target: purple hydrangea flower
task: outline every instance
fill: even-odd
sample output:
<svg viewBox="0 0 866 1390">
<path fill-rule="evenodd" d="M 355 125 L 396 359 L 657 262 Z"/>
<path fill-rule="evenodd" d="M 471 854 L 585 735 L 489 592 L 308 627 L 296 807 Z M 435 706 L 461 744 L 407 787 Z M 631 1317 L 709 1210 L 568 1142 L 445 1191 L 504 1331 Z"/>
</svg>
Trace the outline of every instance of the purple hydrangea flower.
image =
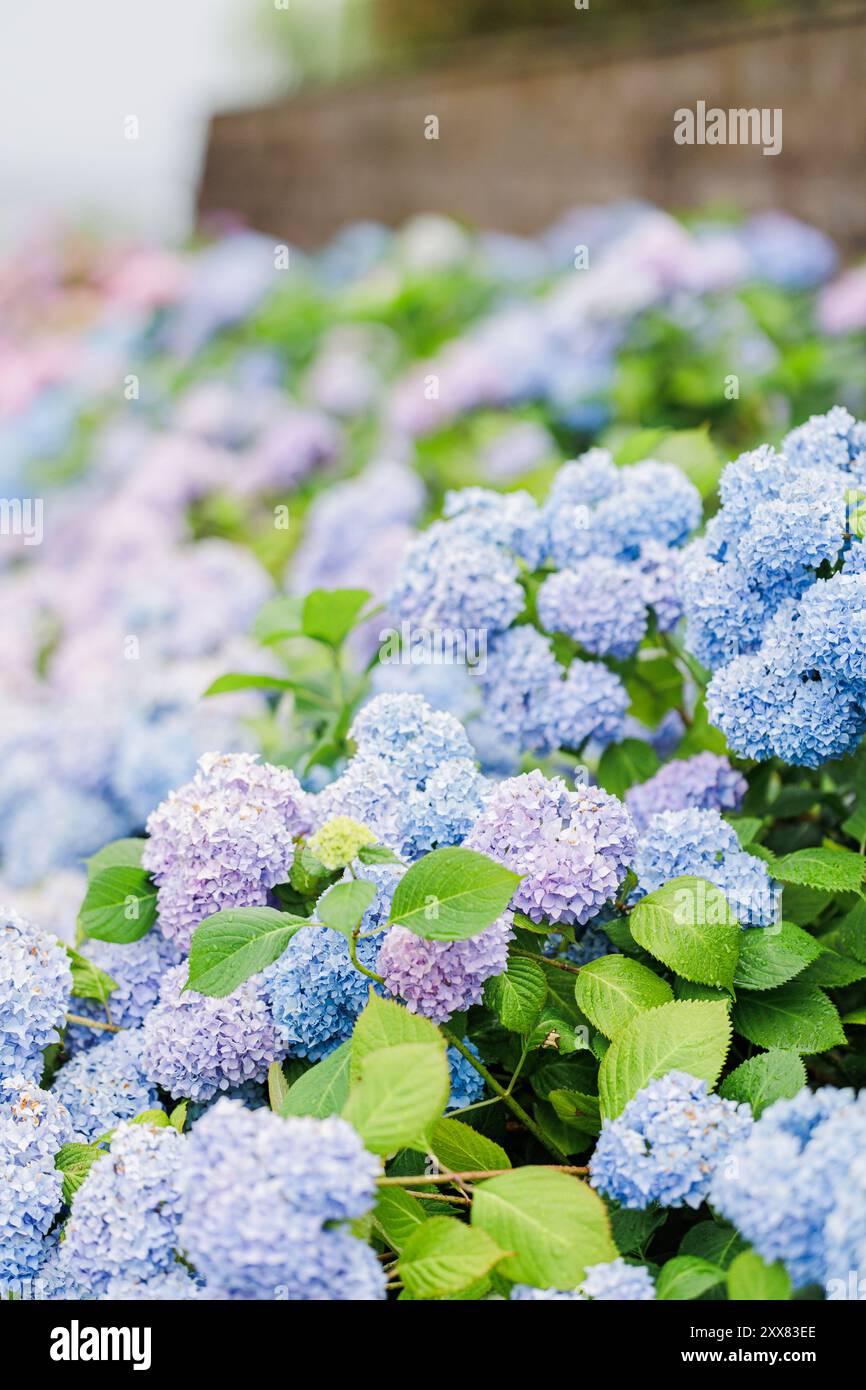
<svg viewBox="0 0 866 1390">
<path fill-rule="evenodd" d="M 32 1277 L 38 1272 L 43 1256 L 43 1239 L 53 1221 L 62 1201 L 62 1174 L 55 1166 L 55 1156 L 62 1146 L 72 1138 L 72 1124 L 67 1110 L 56 1098 L 19 1073 L 0 1081 L 0 1279 L 0 1283 Z"/>
<path fill-rule="evenodd" d="M 512 916 L 507 912 L 475 937 L 449 942 L 427 940 L 400 926 L 390 927 L 378 955 L 376 969 L 383 977 L 386 990 L 402 1000 L 410 1012 L 421 1014 L 439 1023 L 481 1001 L 484 982 L 506 970 L 508 943 L 512 936 Z"/>
<path fill-rule="evenodd" d="M 115 1035 L 103 1035 L 103 1040 L 76 1056 L 59 1070 L 52 1085 L 52 1093 L 69 1111 L 77 1141 L 89 1142 L 97 1139 L 120 1123 L 158 1105 L 159 1099 L 156 1088 L 142 1073 L 142 1031 L 138 1029 L 123 1031 Z"/>
<path fill-rule="evenodd" d="M 537 599 L 539 620 L 547 631 L 564 633 L 593 655 L 626 659 L 633 654 L 646 633 L 648 614 L 639 577 L 634 566 L 618 563 L 603 556 L 594 556 L 548 576 L 539 589 Z"/>
<path fill-rule="evenodd" d="M 174 793 L 149 817 L 147 828 L 150 838 L 143 855 L 143 866 L 153 874 L 158 886 L 159 924 L 164 934 L 185 950 L 196 926 L 213 913 L 231 907 L 265 905 L 270 889 L 287 878 L 297 837 L 312 829 L 311 805 L 294 774 L 286 768 L 259 764 L 254 756 L 243 754 L 207 754 L 200 760 L 199 769 L 192 781 Z"/>
<path fill-rule="evenodd" d="M 41 1077 L 44 1063 L 43 1050 L 59 1040 L 59 1029 L 63 1024 L 70 997 L 72 980 L 71 969 L 66 949 L 59 940 L 7 909 L 0 909 L 0 1076 L 23 1074 L 36 1083 Z"/>
<path fill-rule="evenodd" d="M 643 830 L 653 815 L 660 812 L 693 808 L 701 810 L 715 809 L 721 812 L 737 811 L 748 788 L 745 778 L 733 768 L 725 757 L 704 751 L 689 758 L 668 763 L 646 781 L 630 788 L 625 796 L 626 805 L 638 829 Z"/>
<path fill-rule="evenodd" d="M 119 944 L 93 939 L 85 947 L 87 959 L 95 966 L 103 970 L 114 980 L 116 988 L 112 990 L 107 1000 L 112 1022 L 124 1029 L 136 1029 L 157 1000 L 162 981 L 167 969 L 181 962 L 183 956 L 174 943 L 157 930 L 153 930 L 132 943 Z M 98 1045 L 101 1033 L 85 1026 L 71 1024 L 67 1029 L 66 1041 L 78 1051 Z M 76 1013 L 102 1021 L 105 1017 L 105 1008 L 97 999 L 76 999 Z"/>
</svg>

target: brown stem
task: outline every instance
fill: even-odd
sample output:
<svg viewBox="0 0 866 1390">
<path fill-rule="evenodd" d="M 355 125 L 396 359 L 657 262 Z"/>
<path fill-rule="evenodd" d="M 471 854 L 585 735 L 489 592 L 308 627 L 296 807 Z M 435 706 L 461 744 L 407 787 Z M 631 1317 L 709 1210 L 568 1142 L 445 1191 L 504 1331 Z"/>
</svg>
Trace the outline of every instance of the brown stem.
<svg viewBox="0 0 866 1390">
<path fill-rule="evenodd" d="M 123 1030 L 120 1027 L 112 1023 L 98 1021 L 79 1015 L 71 1013 L 65 1013 L 66 1022 L 91 1028 L 97 1030 L 117 1033 Z"/>
<path fill-rule="evenodd" d="M 469 1181 L 481 1181 L 489 1178 L 501 1176 L 518 1171 L 512 1168 L 505 1169 L 475 1170 L 425 1176 L 383 1176 L 377 1179 L 377 1185 L 385 1187 L 404 1187 L 448 1184 L 456 1180 Z M 550 1171 L 557 1171 L 576 1176 L 585 1176 L 589 1169 L 585 1166 L 576 1166 L 563 1164 L 540 1165 Z"/>
</svg>

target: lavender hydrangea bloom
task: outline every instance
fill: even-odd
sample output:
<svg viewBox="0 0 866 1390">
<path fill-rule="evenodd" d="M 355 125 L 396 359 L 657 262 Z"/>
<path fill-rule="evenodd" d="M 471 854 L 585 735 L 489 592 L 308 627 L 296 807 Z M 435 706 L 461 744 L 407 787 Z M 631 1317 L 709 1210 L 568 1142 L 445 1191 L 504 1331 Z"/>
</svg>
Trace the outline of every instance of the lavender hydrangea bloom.
<svg viewBox="0 0 866 1390">
<path fill-rule="evenodd" d="M 7 909 L 0 909 L 0 1076 L 22 1074 L 37 1083 L 43 1072 L 43 1049 L 57 1041 L 69 1003 L 72 980 L 70 963 L 65 947 L 55 938 Z"/>
<path fill-rule="evenodd" d="M 302 928 L 293 936 L 285 952 L 263 976 L 264 987 L 274 1021 L 286 1035 L 289 1055 L 320 1060 L 351 1036 L 354 1024 L 369 999 L 370 980 L 354 967 L 345 936 L 332 930 L 313 925 Z M 401 866 L 361 866 L 356 871 L 357 877 L 376 883 L 377 895 L 361 921 L 362 934 L 378 933 L 387 919 L 394 888 L 403 871 Z M 369 969 L 373 969 L 382 939 L 378 935 L 357 942 L 358 959 Z"/>
<path fill-rule="evenodd" d="M 140 1029 L 123 1031 L 100 1041 L 93 1047 L 79 1054 L 60 1069 L 53 1083 L 52 1094 L 68 1109 L 77 1141 L 88 1142 L 95 1140 L 118 1124 L 158 1105 L 159 1097 L 155 1086 L 147 1080 L 142 1071 L 142 1035 Z"/>
<path fill-rule="evenodd" d="M 624 660 L 634 653 L 646 633 L 648 613 L 638 576 L 632 566 L 597 556 L 550 575 L 542 582 L 537 598 L 539 620 L 546 631 L 565 633 L 591 654 Z"/>
<path fill-rule="evenodd" d="M 268 1110 L 250 1111 L 237 1103 L 223 1099 L 196 1124 L 186 1143 L 181 1179 L 182 1197 L 181 1245 L 213 1295 L 232 1298 L 367 1299 L 384 1297 L 384 1277 L 372 1251 L 342 1228 L 330 1229 L 325 1223 L 345 1222 L 363 1215 L 373 1203 L 379 1162 L 364 1149 L 355 1131 L 342 1119 L 281 1118 Z"/>
<path fill-rule="evenodd" d="M 94 939 L 88 942 L 86 949 L 87 959 L 95 966 L 103 970 L 114 980 L 116 987 L 110 994 L 107 1001 L 113 1023 L 124 1029 L 136 1029 L 156 1002 L 165 972 L 181 962 L 182 956 L 176 945 L 158 930 L 153 930 L 133 943 L 117 944 Z M 77 1052 L 98 1045 L 101 1036 L 98 1032 L 82 1025 L 71 1024 L 67 1029 L 66 1040 Z M 103 1021 L 106 1011 L 97 999 L 76 999 L 76 1013 Z"/>
<path fill-rule="evenodd" d="M 510 1290 L 509 1301 L 584 1301 L 584 1297 L 577 1289 L 569 1291 L 547 1288 L 537 1288 L 530 1285 L 514 1284 Z"/>
<path fill-rule="evenodd" d="M 555 721 L 558 745 L 576 752 L 588 741 L 602 748 L 621 737 L 629 701 L 627 690 L 618 676 L 601 663 L 576 659 L 571 662 L 563 681 L 545 688 L 544 695 L 549 707 L 549 718 Z"/>
<path fill-rule="evenodd" d="M 407 777 L 417 781 L 424 781 L 447 759 L 472 757 L 472 746 L 462 726 L 454 716 L 441 710 L 434 710 L 421 695 L 399 692 L 380 695 L 366 702 L 356 716 L 348 734 L 364 752 L 398 764 Z"/>
<path fill-rule="evenodd" d="M 451 523 L 439 522 L 417 537 L 408 548 L 397 584 L 389 596 L 388 606 L 399 618 L 427 629 L 446 628 L 488 632 L 506 629 L 524 607 L 524 593 L 518 581 L 518 567 L 512 555 L 501 546 L 477 542 L 473 537 L 452 529 Z"/>
<path fill-rule="evenodd" d="M 439 1023 L 481 1001 L 484 983 L 493 976 L 501 974 L 506 968 L 508 943 L 513 934 L 511 913 L 507 912 L 475 937 L 449 942 L 427 940 L 400 926 L 390 927 L 378 955 L 376 969 L 383 976 L 385 989 L 402 1000 L 410 1012 L 421 1014 Z"/>
<path fill-rule="evenodd" d="M 43 1257 L 43 1238 L 51 1225 L 62 1199 L 62 1174 L 55 1168 L 55 1156 L 62 1146 L 72 1138 L 72 1126 L 68 1112 L 56 1098 L 19 1073 L 0 1081 L 0 1258 L 0 1283 L 31 1277 L 37 1273 Z"/>
<path fill-rule="evenodd" d="M 105 1290 L 113 1277 L 147 1280 L 174 1267 L 179 1215 L 178 1170 L 184 1141 L 174 1128 L 124 1122 L 116 1129 L 109 1152 L 95 1162 L 75 1196 L 60 1254 L 60 1266 L 72 1279 L 90 1286 L 97 1295 Z"/>
<path fill-rule="evenodd" d="M 543 562 L 548 543 L 546 520 L 530 495 L 524 491 L 501 493 L 478 487 L 469 487 L 446 493 L 442 514 L 451 521 L 450 533 L 463 535 L 481 544 L 504 547 L 520 556 L 532 570 Z"/>
<path fill-rule="evenodd" d="M 657 1201 L 661 1206 L 697 1208 L 707 1198 L 712 1176 L 734 1147 L 747 1139 L 753 1122 L 749 1107 L 709 1095 L 707 1083 L 677 1070 L 644 1086 L 615 1119 L 606 1119 L 590 1162 L 590 1183 L 627 1209 L 642 1209 Z"/>
<path fill-rule="evenodd" d="M 158 1001 L 143 1023 L 141 1068 L 148 1080 L 166 1090 L 172 1097 L 201 1101 L 244 1082 L 264 1080 L 271 1062 L 285 1057 L 287 1045 L 285 1032 L 273 1020 L 258 982 L 250 979 L 225 998 L 214 998 L 184 990 L 188 972 L 185 964 L 169 969 L 164 978 Z"/>
<path fill-rule="evenodd" d="M 733 768 L 725 757 L 704 751 L 686 759 L 676 760 L 664 766 L 645 782 L 633 786 L 626 792 L 625 803 L 639 831 L 643 830 L 653 815 L 660 812 L 693 808 L 701 810 L 715 809 L 721 812 L 729 812 L 738 810 L 747 789 L 746 779 Z"/>
<path fill-rule="evenodd" d="M 777 922 L 780 911 L 780 891 L 771 878 L 765 863 L 742 849 L 732 826 L 715 810 L 686 809 L 677 811 L 664 811 L 652 816 L 642 831 L 631 863 L 638 880 L 637 897 L 650 893 L 672 879 L 682 876 L 693 876 L 710 881 L 724 893 L 733 914 L 742 926 L 763 927 Z"/>
<path fill-rule="evenodd" d="M 612 899 L 624 877 L 635 847 L 635 831 L 627 811 L 616 798 L 596 787 L 580 787 L 570 792 L 562 778 L 547 779 L 537 770 L 497 784 L 464 844 L 486 854 L 522 876 L 511 904 L 537 921 L 584 924 Z"/>
<path fill-rule="evenodd" d="M 186 950 L 194 929 L 204 918 L 228 907 L 265 905 L 269 889 L 286 878 L 295 848 L 294 839 L 312 829 L 311 805 L 293 773 L 285 768 L 260 764 L 248 754 L 207 754 L 200 760 L 199 769 L 192 781 L 171 795 L 148 819 L 149 839 L 141 862 L 153 875 L 158 886 L 159 923 L 164 935 Z"/>
<path fill-rule="evenodd" d="M 541 753 L 552 752 L 560 743 L 559 710 L 555 696 L 564 674 L 545 637 L 530 625 L 518 625 L 495 637 L 489 646 L 486 662 L 478 668 L 476 675 L 484 696 L 484 716 L 503 740 L 515 741 L 521 748 Z"/>
<path fill-rule="evenodd" d="M 131 1278 L 121 1274 L 112 1278 L 100 1294 L 100 1301 L 197 1301 L 206 1300 L 211 1296 L 206 1288 L 195 1280 L 183 1266 L 177 1265 L 146 1280 Z"/>
<path fill-rule="evenodd" d="M 866 1141 L 866 1093 L 826 1087 L 813 1093 L 805 1089 L 792 1099 L 777 1101 L 763 1112 L 745 1141 L 736 1149 L 732 1165 L 716 1172 L 709 1201 L 733 1223 L 766 1263 L 782 1260 L 795 1287 L 838 1280 L 847 1285 L 849 1271 L 861 1269 L 864 1255 L 862 1216 L 847 1224 L 861 1193 L 863 1148 Z"/>
</svg>

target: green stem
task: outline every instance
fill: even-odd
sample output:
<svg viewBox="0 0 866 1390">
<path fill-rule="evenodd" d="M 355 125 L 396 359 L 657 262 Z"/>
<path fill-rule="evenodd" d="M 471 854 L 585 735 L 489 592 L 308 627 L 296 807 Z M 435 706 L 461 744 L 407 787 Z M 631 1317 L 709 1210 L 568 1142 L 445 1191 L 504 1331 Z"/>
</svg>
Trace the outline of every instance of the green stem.
<svg viewBox="0 0 866 1390">
<path fill-rule="evenodd" d="M 572 974 L 579 974 L 581 971 L 581 967 L 536 953 L 521 949 L 512 949 L 511 954 L 532 960 Z"/>
<path fill-rule="evenodd" d="M 380 975 L 370 970 L 361 963 L 357 955 L 357 937 L 354 933 L 349 940 L 349 951 L 352 962 L 358 971 L 376 983 L 380 984 L 384 984 L 384 978 Z"/>
<path fill-rule="evenodd" d="M 91 1028 L 96 1030 L 112 1032 L 118 1032 L 122 1031 L 119 1026 L 108 1022 L 102 1022 L 72 1013 L 66 1013 L 65 1018 L 67 1023 L 75 1024 Z"/>
<path fill-rule="evenodd" d="M 446 1031 L 445 1036 L 449 1043 L 457 1049 L 512 1112 L 519 1121 L 554 1158 L 559 1163 L 568 1165 L 568 1156 L 551 1141 L 546 1138 L 540 1128 L 507 1090 L 498 1082 L 481 1062 L 459 1038 Z"/>
<path fill-rule="evenodd" d="M 445 1185 L 456 1180 L 467 1182 L 481 1181 L 489 1178 L 501 1176 L 514 1172 L 514 1168 L 508 1169 L 473 1170 L 442 1174 L 419 1176 L 383 1176 L 376 1179 L 377 1185 L 381 1187 L 396 1187 L 407 1188 L 430 1185 Z M 566 1164 L 541 1165 L 547 1169 L 581 1177 L 587 1175 L 588 1167 Z"/>
</svg>

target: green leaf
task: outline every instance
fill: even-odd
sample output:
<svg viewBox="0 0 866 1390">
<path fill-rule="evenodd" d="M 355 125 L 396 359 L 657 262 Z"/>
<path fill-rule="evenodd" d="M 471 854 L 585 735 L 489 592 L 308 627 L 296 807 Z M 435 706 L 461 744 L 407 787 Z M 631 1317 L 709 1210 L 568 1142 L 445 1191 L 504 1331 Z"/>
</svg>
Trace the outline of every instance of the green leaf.
<svg viewBox="0 0 866 1390">
<path fill-rule="evenodd" d="M 748 1059 L 730 1073 L 719 1086 L 719 1093 L 724 1099 L 749 1103 L 756 1119 L 768 1105 L 781 1098 L 792 1098 L 800 1092 L 806 1084 L 806 1071 L 798 1052 L 775 1049 Z"/>
<path fill-rule="evenodd" d="M 866 840 L 866 803 L 861 802 L 850 816 L 843 822 L 841 827 L 844 833 L 856 841 L 862 846 Z"/>
<path fill-rule="evenodd" d="M 733 1259 L 742 1250 L 747 1248 L 746 1243 L 735 1228 L 724 1222 L 713 1220 L 707 1220 L 698 1223 L 687 1231 L 680 1245 L 679 1254 L 697 1256 L 722 1269 L 727 1269 Z"/>
<path fill-rule="evenodd" d="M 350 1080 L 351 1042 L 345 1041 L 325 1058 L 306 1071 L 291 1087 L 279 1110 L 281 1117 L 310 1116 L 316 1118 L 326 1118 L 342 1111 L 349 1096 Z"/>
<path fill-rule="evenodd" d="M 324 642 L 337 648 L 357 624 L 364 608 L 372 595 L 365 589 L 344 589 L 330 590 L 318 589 L 310 592 L 303 602 L 302 623 L 304 635 Z"/>
<path fill-rule="evenodd" d="M 405 1145 L 410 1145 L 428 1130 L 443 1113 L 450 1091 L 450 1076 L 444 1048 L 428 1043 L 410 1043 L 380 1049 L 369 1054 L 362 1061 L 360 1082 L 353 1087 L 342 1114 L 357 1130 L 368 1149 L 375 1153 L 388 1154 Z"/>
<path fill-rule="evenodd" d="M 404 862 L 400 857 L 386 846 L 379 844 L 372 844 L 361 847 L 357 856 L 360 862 L 366 865 L 387 864 L 400 864 Z"/>
<path fill-rule="evenodd" d="M 741 932 L 735 924 L 724 894 L 714 885 L 702 878 L 682 876 L 672 880 L 640 900 L 635 906 L 629 918 L 629 927 L 634 940 L 679 975 L 693 982 L 731 989 L 739 952 Z"/>
<path fill-rule="evenodd" d="M 733 1301 L 788 1301 L 791 1297 L 791 1282 L 783 1265 L 778 1262 L 768 1266 L 754 1251 L 748 1250 L 737 1255 L 728 1269 L 727 1278 L 728 1298 Z"/>
<path fill-rule="evenodd" d="M 492 924 L 506 909 L 521 878 L 484 855 L 464 848 L 453 847 L 435 850 L 414 863 L 396 885 L 391 908 L 390 923 L 402 925 L 425 939 L 444 941 L 462 940 L 474 936 Z"/>
<path fill-rule="evenodd" d="M 539 1021 L 547 995 L 547 985 L 543 971 L 535 962 L 521 957 L 510 956 L 506 971 L 497 976 L 490 977 L 485 984 L 483 994 L 484 1001 L 507 1030 L 524 1035 L 529 1034 Z"/>
<path fill-rule="evenodd" d="M 437 1121 L 433 1127 L 430 1139 L 430 1150 L 435 1156 L 441 1166 L 452 1171 L 471 1171 L 494 1170 L 511 1167 L 511 1161 L 503 1148 L 485 1135 L 479 1133 L 467 1124 L 452 1118 L 444 1118 Z"/>
<path fill-rule="evenodd" d="M 674 996 L 668 983 L 646 967 L 622 955 L 612 955 L 597 958 L 582 967 L 575 986 L 576 1004 L 598 1030 L 612 1040 L 640 1011 L 659 1006 L 672 1000 Z"/>
<path fill-rule="evenodd" d="M 640 1013 L 622 1031 L 606 1052 L 599 1069 L 599 1092 L 602 1116 L 614 1119 L 634 1095 L 650 1081 L 663 1076 L 673 1069 L 685 1071 L 714 1085 L 723 1067 L 730 1041 L 731 1025 L 726 1004 L 721 1001 L 698 1002 L 674 1001 Z"/>
<path fill-rule="evenodd" d="M 339 932 L 350 939 L 359 927 L 364 915 L 376 896 L 376 884 L 366 880 L 351 880 L 346 882 L 336 883 L 320 901 L 316 909 L 319 920 L 327 927 Z"/>
<path fill-rule="evenodd" d="M 787 982 L 803 971 L 806 966 L 820 956 L 822 948 L 808 932 L 791 922 L 782 922 L 776 926 L 746 929 L 742 933 L 739 958 L 733 984 L 741 988 L 757 991 L 772 989 Z"/>
<path fill-rule="evenodd" d="M 847 954 L 866 964 L 866 902 L 861 900 L 854 907 L 840 922 L 838 930 L 839 945 Z"/>
<path fill-rule="evenodd" d="M 130 1122 L 134 1124 L 147 1125 L 158 1128 L 169 1127 L 169 1117 L 163 1109 L 151 1108 L 138 1113 Z"/>
<path fill-rule="evenodd" d="M 445 1217 L 433 1217 L 424 1222 L 407 1240 L 400 1255 L 397 1270 L 408 1296 L 415 1300 L 453 1297 L 483 1278 L 506 1254 L 481 1228 Z"/>
<path fill-rule="evenodd" d="M 772 875 L 784 883 L 803 885 L 826 892 L 859 892 L 863 884 L 866 861 L 862 855 L 846 849 L 811 848 L 796 851 L 773 861 Z"/>
<path fill-rule="evenodd" d="M 605 1204 L 588 1185 L 569 1175 L 539 1167 L 527 1166 L 476 1184 L 470 1223 L 486 1232 L 501 1249 L 515 1252 L 502 1264 L 502 1271 L 509 1279 L 543 1288 L 574 1289 L 584 1278 L 587 1266 L 612 1260 L 617 1256 Z"/>
<path fill-rule="evenodd" d="M 722 471 L 723 461 L 711 438 L 707 424 L 693 429 L 672 431 L 652 448 L 652 457 L 659 460 L 674 463 L 688 476 L 705 499 L 715 491 Z"/>
<path fill-rule="evenodd" d="M 729 821 L 736 833 L 740 844 L 744 848 L 751 845 L 764 823 L 760 818 L 743 816 L 744 817 L 728 817 Z"/>
<path fill-rule="evenodd" d="M 638 783 L 644 782 L 658 770 L 660 765 L 658 757 L 651 745 L 640 740 L 628 738 L 619 743 L 609 745 L 602 754 L 598 766 L 597 781 L 603 789 L 622 799 L 629 788 Z"/>
<path fill-rule="evenodd" d="M 327 869 L 304 842 L 296 849 L 289 875 L 289 883 L 298 893 L 305 897 L 318 899 L 326 888 L 337 881 L 341 875 L 341 870 L 332 871 Z"/>
<path fill-rule="evenodd" d="M 846 1041 L 837 1009 L 820 988 L 795 980 L 772 991 L 753 995 L 743 992 L 739 995 L 733 1014 L 734 1026 L 740 1034 L 757 1045 L 771 1049 L 791 1050 L 806 1054 L 818 1053 Z"/>
<path fill-rule="evenodd" d="M 593 1138 L 600 1133 L 601 1121 L 598 1096 L 570 1089 L 554 1089 L 548 1094 L 548 1099 L 559 1119 L 574 1127 L 580 1132 Z"/>
<path fill-rule="evenodd" d="M 427 1212 L 419 1200 L 409 1196 L 399 1187 L 381 1187 L 378 1192 L 377 1202 L 373 1212 L 373 1224 L 390 1248 L 399 1254 L 413 1233 L 427 1221 Z"/>
<path fill-rule="evenodd" d="M 230 672 L 217 678 L 203 691 L 203 697 L 207 697 L 249 689 L 289 690 L 294 688 L 295 683 L 283 678 L 267 674 Z"/>
<path fill-rule="evenodd" d="M 351 1043 L 351 1062 L 350 1075 L 353 1082 L 360 1079 L 363 1062 L 370 1054 L 379 1050 L 409 1043 L 435 1045 L 446 1051 L 445 1038 L 434 1023 L 422 1015 L 412 1013 L 394 1000 L 384 998 L 371 990 L 367 1004 L 355 1023 Z"/>
<path fill-rule="evenodd" d="M 147 841 L 143 838 L 124 838 L 111 842 L 85 860 L 88 881 L 105 869 L 119 867 L 140 868 L 142 856 Z"/>
<path fill-rule="evenodd" d="M 658 1300 L 673 1301 L 694 1300 L 725 1280 L 725 1271 L 707 1260 L 696 1256 L 686 1255 L 673 1257 L 663 1267 L 656 1282 L 656 1296 Z"/>
<path fill-rule="evenodd" d="M 169 1124 L 180 1133 L 183 1133 L 187 1118 L 188 1102 L 184 1100 L 174 1107 L 169 1116 Z"/>
<path fill-rule="evenodd" d="M 71 1205 L 75 1193 L 85 1180 L 93 1164 L 105 1154 L 105 1149 L 95 1144 L 88 1144 L 77 1142 L 70 1142 L 62 1146 L 55 1156 L 55 1168 L 63 1173 L 62 1188 L 62 1195 L 65 1205 Z"/>
<path fill-rule="evenodd" d="M 280 596 L 266 602 L 259 611 L 253 624 L 252 633 L 258 642 L 264 645 L 303 635 L 303 601 L 300 597 Z"/>
<path fill-rule="evenodd" d="M 827 988 L 843 988 L 859 981 L 866 977 L 866 965 L 847 957 L 828 947 L 824 947 L 816 959 L 807 966 L 800 977 L 801 982 L 818 985 Z"/>
<path fill-rule="evenodd" d="M 667 1210 L 652 1207 L 640 1210 L 613 1207 L 610 1212 L 610 1216 L 614 1238 L 618 1250 L 621 1255 L 640 1255 L 657 1229 L 665 1223 L 668 1214 Z"/>
<path fill-rule="evenodd" d="M 290 1088 L 280 1061 L 274 1061 L 269 1066 L 267 1076 L 269 1104 L 271 1110 L 280 1113 L 288 1098 Z"/>
<path fill-rule="evenodd" d="M 157 914 L 157 889 L 152 879 L 142 868 L 118 866 L 100 870 L 90 881 L 78 917 L 78 924 L 86 936 L 116 944 L 128 944 L 144 936 L 153 924 Z"/>
<path fill-rule="evenodd" d="M 213 915 L 200 924 L 192 936 L 189 960 L 189 977 L 185 988 L 213 997 L 228 996 L 245 981 L 266 968 L 281 956 L 292 937 L 301 927 L 309 925 L 306 919 L 289 915 L 267 907 L 224 910 Z"/>
<path fill-rule="evenodd" d="M 89 961 L 70 946 L 66 946 L 72 970 L 72 995 L 82 998 L 93 998 L 104 1004 L 111 992 L 117 988 L 117 982 L 104 971 Z"/>
</svg>

